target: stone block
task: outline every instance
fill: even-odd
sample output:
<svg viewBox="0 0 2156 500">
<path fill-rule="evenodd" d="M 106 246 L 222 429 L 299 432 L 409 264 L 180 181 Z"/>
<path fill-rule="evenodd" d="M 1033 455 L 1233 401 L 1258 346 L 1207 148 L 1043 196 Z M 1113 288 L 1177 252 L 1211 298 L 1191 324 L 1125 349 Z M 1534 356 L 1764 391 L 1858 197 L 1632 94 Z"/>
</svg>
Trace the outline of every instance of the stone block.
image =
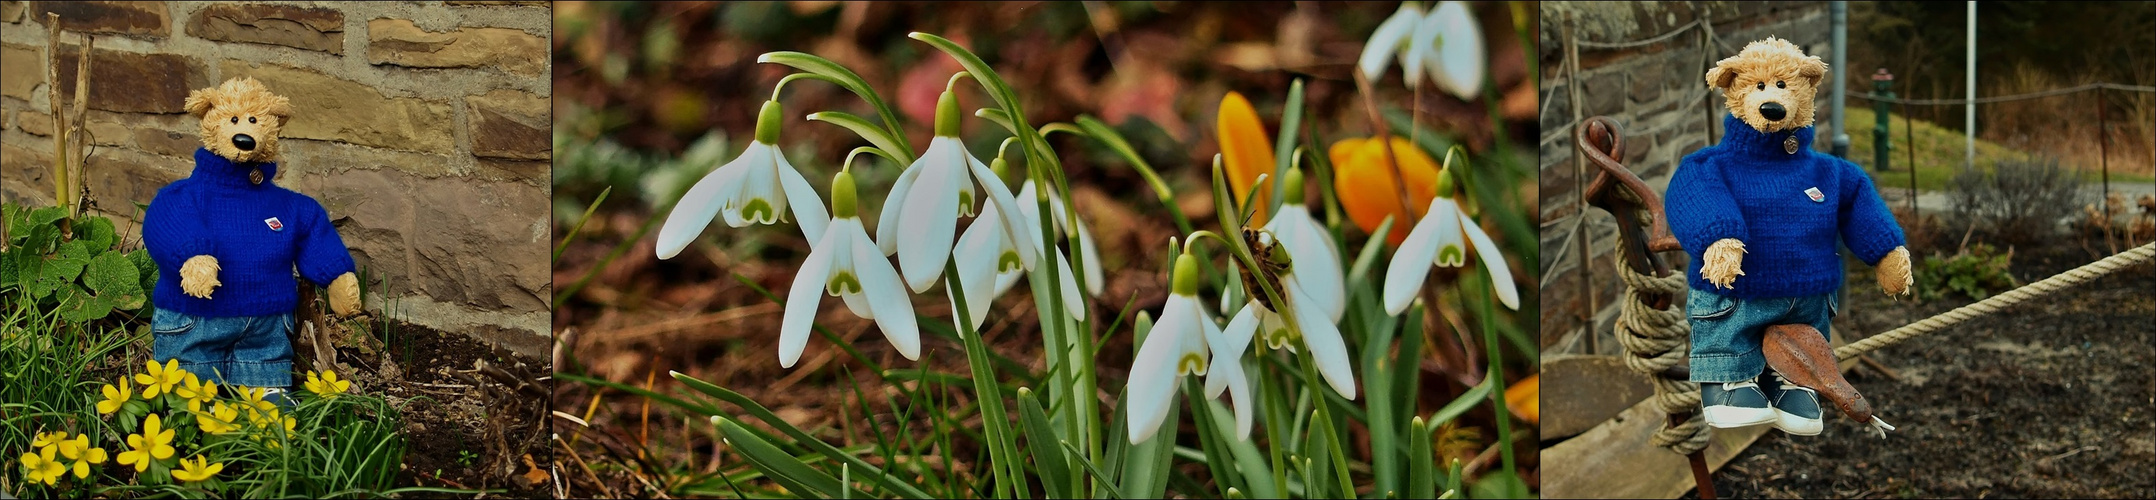
<svg viewBox="0 0 2156 500">
<path fill-rule="evenodd" d="M 165 2 L 77 1 L 61 2 L 34 2 L 30 9 L 31 19 L 42 26 L 50 12 L 59 14 L 61 26 L 65 31 L 117 34 L 135 36 L 161 38 L 169 36 L 170 14 Z"/>
<path fill-rule="evenodd" d="M 35 136 L 48 137 L 53 136 L 53 115 L 46 113 L 28 110 L 17 113 L 16 124 L 24 132 Z"/>
<path fill-rule="evenodd" d="M 136 147 L 148 153 L 185 158 L 190 158 L 195 150 L 203 146 L 198 134 L 191 132 L 183 132 L 147 127 L 142 127 L 134 130 L 133 134 Z"/>
<path fill-rule="evenodd" d="M 88 105 L 90 109 L 118 112 L 149 113 L 184 113 L 184 100 L 193 89 L 211 86 L 202 64 L 191 56 L 176 54 L 124 52 L 99 48 L 92 51 Z M 76 81 L 79 45 L 63 44 L 60 55 L 57 87 L 65 98 L 72 99 Z"/>
<path fill-rule="evenodd" d="M 520 30 L 503 28 L 467 27 L 441 32 L 432 32 L 419 27 L 411 20 L 382 18 L 368 21 L 368 58 L 371 63 L 418 68 L 448 68 L 497 67 L 509 72 L 524 75 L 539 75 L 544 73 L 550 52 L 546 39 Z"/>
<path fill-rule="evenodd" d="M 31 99 L 36 87 L 44 82 L 45 67 L 43 50 L 37 47 L 9 44 L 0 46 L 0 95 L 26 100 Z"/>
<path fill-rule="evenodd" d="M 1607 71 L 1587 77 L 1581 84 L 1581 98 L 1586 105 L 1583 109 L 1582 117 L 1592 117 L 1598 115 L 1618 114 L 1623 111 L 1622 103 L 1626 94 L 1624 73 L 1616 71 Z"/>
<path fill-rule="evenodd" d="M 271 91 L 289 97 L 295 114 L 284 131 L 285 137 L 339 141 L 398 150 L 446 153 L 454 150 L 453 112 L 449 104 L 410 97 L 390 97 L 367 85 L 321 73 L 312 69 L 273 64 L 256 67 L 242 61 L 226 61 L 222 67 L 226 78 L 250 76 L 262 81 Z"/>
<path fill-rule="evenodd" d="M 25 10 L 25 2 L 19 1 L 5 1 L 0 3 L 0 22 L 9 23 L 19 23 L 23 19 Z"/>
<path fill-rule="evenodd" d="M 333 9 L 275 5 L 245 4 L 213 4 L 196 11 L 189 20 L 185 31 L 190 35 L 210 40 L 277 45 L 340 55 L 344 54 L 344 15 Z"/>
<path fill-rule="evenodd" d="M 466 101 L 473 155 L 484 157 L 531 160 L 551 159 L 551 101 L 545 97 L 513 90 L 501 89 L 481 95 L 467 97 Z"/>
<path fill-rule="evenodd" d="M 427 178 L 396 170 L 369 169 L 308 176 L 296 181 L 296 189 L 314 196 L 330 211 L 331 218 L 349 218 L 338 228 L 356 257 L 375 271 L 387 273 L 389 283 L 382 292 L 387 295 L 421 294 L 441 302 L 490 311 L 545 311 L 550 277 L 546 241 L 550 204 L 544 188 L 521 183 L 494 182 L 467 178 Z"/>
</svg>

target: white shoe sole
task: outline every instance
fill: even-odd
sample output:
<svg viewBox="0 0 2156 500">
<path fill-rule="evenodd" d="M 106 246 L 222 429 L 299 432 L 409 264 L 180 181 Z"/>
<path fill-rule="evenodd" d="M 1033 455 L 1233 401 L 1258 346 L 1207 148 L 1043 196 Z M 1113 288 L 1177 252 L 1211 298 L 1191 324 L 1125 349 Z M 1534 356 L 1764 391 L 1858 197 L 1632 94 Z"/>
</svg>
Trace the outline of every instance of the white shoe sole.
<svg viewBox="0 0 2156 500">
<path fill-rule="evenodd" d="M 1814 436 L 1820 434 L 1823 429 L 1823 419 L 1809 419 L 1776 410 L 1775 427 L 1788 434 L 1803 436 Z"/>
<path fill-rule="evenodd" d="M 1703 409 L 1703 417 L 1710 426 L 1717 428 L 1738 428 L 1778 422 L 1778 416 L 1779 412 L 1771 408 L 1745 408 L 1730 406 L 1711 406 Z"/>
</svg>

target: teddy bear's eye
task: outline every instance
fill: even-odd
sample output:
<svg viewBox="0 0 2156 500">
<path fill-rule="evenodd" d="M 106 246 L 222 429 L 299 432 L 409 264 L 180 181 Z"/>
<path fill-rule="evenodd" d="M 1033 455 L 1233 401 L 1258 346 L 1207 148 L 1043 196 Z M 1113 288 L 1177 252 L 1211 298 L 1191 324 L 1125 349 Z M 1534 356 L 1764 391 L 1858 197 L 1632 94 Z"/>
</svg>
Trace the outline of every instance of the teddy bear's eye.
<svg viewBox="0 0 2156 500">
<path fill-rule="evenodd" d="M 257 123 L 257 119 L 254 117 L 249 116 L 251 117 L 248 117 L 248 122 L 252 124 L 253 123 Z"/>
<path fill-rule="evenodd" d="M 231 123 L 235 123 L 234 124 L 238 123 L 238 118 L 239 117 L 235 116 L 231 118 Z"/>
<path fill-rule="evenodd" d="M 1779 88 L 1786 88 L 1784 81 L 1777 81 L 1776 83 L 1776 87 Z"/>
<path fill-rule="evenodd" d="M 1764 82 L 1760 82 L 1762 83 L 1757 84 L 1757 89 L 1760 90 L 1764 90 L 1765 86 Z"/>
</svg>

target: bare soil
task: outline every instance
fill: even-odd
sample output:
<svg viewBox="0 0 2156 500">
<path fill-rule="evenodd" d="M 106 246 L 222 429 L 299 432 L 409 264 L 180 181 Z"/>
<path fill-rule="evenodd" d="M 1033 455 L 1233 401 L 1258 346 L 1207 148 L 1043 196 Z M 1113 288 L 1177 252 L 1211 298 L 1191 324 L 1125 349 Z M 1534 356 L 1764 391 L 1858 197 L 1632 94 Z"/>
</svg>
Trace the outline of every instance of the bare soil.
<svg viewBox="0 0 2156 500">
<path fill-rule="evenodd" d="M 2100 497 L 2156 498 L 2156 420 L 2156 265 L 2143 264 L 1949 329 L 1874 351 L 1870 356 L 1896 373 L 1891 377 L 1861 366 L 1849 376 L 1883 419 L 1899 427 L 1884 440 L 1867 435 L 1858 423 L 1830 411 L 1826 433 L 1808 438 L 1771 431 L 1717 474 L 1716 487 L 1724 497 L 1826 498 L 2003 497 L 2083 498 Z M 1868 286 L 1852 286 L 1836 329 L 1864 337 L 1974 302 L 1965 296 L 1925 302 L 1891 301 Z M 2026 284 L 2097 259 L 2089 251 L 2063 242 L 2046 249 L 2022 249 L 2013 257 L 2013 274 Z M 1870 283 L 1870 268 L 1853 268 L 1850 283 Z"/>
<path fill-rule="evenodd" d="M 347 337 L 338 342 L 338 359 L 350 367 L 355 385 L 384 396 L 402 411 L 407 449 L 398 485 L 505 491 L 509 497 L 553 496 L 545 471 L 532 475 L 533 469 L 553 462 L 543 426 L 547 401 L 542 390 L 536 396 L 519 392 L 506 383 L 475 368 L 479 361 L 500 369 L 514 379 L 542 385 L 538 377 L 550 375 L 547 363 L 491 346 L 467 336 L 394 321 L 388 341 Z"/>
</svg>

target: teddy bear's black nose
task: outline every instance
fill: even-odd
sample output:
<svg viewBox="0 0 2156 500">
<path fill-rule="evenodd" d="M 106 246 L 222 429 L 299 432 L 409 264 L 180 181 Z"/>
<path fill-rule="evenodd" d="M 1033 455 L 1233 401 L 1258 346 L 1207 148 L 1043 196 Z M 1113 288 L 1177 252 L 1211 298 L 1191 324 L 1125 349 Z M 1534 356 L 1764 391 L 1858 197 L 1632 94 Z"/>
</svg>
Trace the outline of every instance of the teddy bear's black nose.
<svg viewBox="0 0 2156 500">
<path fill-rule="evenodd" d="M 250 151 L 254 149 L 256 145 L 256 141 L 250 136 L 243 134 L 237 134 L 232 139 L 233 145 L 243 151 Z M 1778 119 L 1780 114 L 1778 105 L 1774 116 Z"/>
<path fill-rule="evenodd" d="M 1786 110 L 1784 106 L 1775 102 L 1768 102 L 1761 105 L 1759 109 L 1762 116 L 1770 121 L 1781 121 L 1786 115 Z"/>
</svg>

